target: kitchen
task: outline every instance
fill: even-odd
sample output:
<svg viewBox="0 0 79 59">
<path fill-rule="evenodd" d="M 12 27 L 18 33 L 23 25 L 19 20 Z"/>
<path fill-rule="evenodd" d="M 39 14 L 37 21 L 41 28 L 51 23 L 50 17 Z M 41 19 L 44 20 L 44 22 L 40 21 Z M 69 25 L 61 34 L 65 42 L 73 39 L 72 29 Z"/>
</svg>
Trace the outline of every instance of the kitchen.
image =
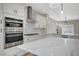
<svg viewBox="0 0 79 59">
<path fill-rule="evenodd" d="M 79 28 L 78 26 L 79 22 L 78 18 L 79 12 L 78 13 L 79 7 L 78 9 L 79 5 L 78 3 L 0 3 L 0 55 L 3 56 L 30 56 L 28 55 L 35 56 L 79 56 L 79 47 L 78 49 L 79 45 Z"/>
</svg>

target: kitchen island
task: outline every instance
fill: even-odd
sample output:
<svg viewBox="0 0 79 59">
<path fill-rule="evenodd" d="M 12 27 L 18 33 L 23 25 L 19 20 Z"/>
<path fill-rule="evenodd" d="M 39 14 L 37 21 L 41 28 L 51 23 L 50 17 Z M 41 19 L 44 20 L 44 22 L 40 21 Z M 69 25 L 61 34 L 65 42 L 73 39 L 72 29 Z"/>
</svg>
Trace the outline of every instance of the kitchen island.
<svg viewBox="0 0 79 59">
<path fill-rule="evenodd" d="M 34 41 L 30 42 L 19 46 L 17 47 L 19 48 L 26 51 L 30 52 L 38 56 L 72 56 L 77 55 L 75 56 L 79 55 L 79 47 L 78 49 L 79 45 L 79 39 L 72 39 L 66 38 L 52 37 L 48 37 L 46 38 L 41 39 Z"/>
</svg>

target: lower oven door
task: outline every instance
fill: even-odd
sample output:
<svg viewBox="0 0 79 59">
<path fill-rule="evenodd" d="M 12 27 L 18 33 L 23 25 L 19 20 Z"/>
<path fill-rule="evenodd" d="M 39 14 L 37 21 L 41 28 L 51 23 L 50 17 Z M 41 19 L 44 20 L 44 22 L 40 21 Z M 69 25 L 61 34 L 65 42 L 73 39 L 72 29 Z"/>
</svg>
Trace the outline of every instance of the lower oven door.
<svg viewBox="0 0 79 59">
<path fill-rule="evenodd" d="M 21 34 L 14 34 L 12 35 L 7 35 L 6 37 L 5 44 L 5 48 L 15 46 L 23 43 L 23 35 Z"/>
<path fill-rule="evenodd" d="M 6 42 L 4 43 L 10 43 L 23 40 L 23 36 L 15 36 L 13 37 L 6 37 Z"/>
</svg>

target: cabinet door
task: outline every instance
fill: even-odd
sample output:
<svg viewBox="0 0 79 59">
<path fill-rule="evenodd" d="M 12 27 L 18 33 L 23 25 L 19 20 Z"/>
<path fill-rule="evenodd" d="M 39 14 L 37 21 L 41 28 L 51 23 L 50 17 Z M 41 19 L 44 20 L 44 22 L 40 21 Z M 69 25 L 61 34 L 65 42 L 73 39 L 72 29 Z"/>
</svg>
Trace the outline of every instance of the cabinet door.
<svg viewBox="0 0 79 59">
<path fill-rule="evenodd" d="M 56 28 L 57 30 L 56 21 L 50 18 L 47 20 L 47 34 L 56 34 L 57 33 Z"/>
<path fill-rule="evenodd" d="M 16 4 L 17 15 L 23 17 L 24 17 L 24 6 L 23 5 L 18 3 L 19 4 Z"/>
<path fill-rule="evenodd" d="M 4 48 L 4 28 L 3 30 L 4 26 L 3 20 L 4 22 L 2 11 L 2 4 L 0 2 L 0 50 L 2 51 Z M 1 53 L 1 52 L 0 51 L 0 53 Z"/>
<path fill-rule="evenodd" d="M 24 43 L 30 42 L 29 41 L 29 37 L 28 36 L 24 36 Z"/>
<path fill-rule="evenodd" d="M 24 39 L 24 43 L 27 43 L 32 41 L 36 39 L 33 37 L 25 36 Z"/>
<path fill-rule="evenodd" d="M 3 10 L 5 13 L 14 14 L 15 6 L 16 8 L 15 4 L 11 3 L 6 3 L 4 4 L 3 5 Z"/>
<path fill-rule="evenodd" d="M 2 4 L 0 2 L 0 18 L 1 20 L 2 12 Z"/>
<path fill-rule="evenodd" d="M 24 6 L 18 3 L 6 3 L 4 4 L 3 5 L 3 11 L 6 13 L 14 15 L 20 16 L 24 17 Z"/>
<path fill-rule="evenodd" d="M 46 17 L 43 17 L 42 15 L 41 19 L 42 17 L 41 21 L 42 25 L 41 23 L 41 28 L 46 28 Z"/>
</svg>

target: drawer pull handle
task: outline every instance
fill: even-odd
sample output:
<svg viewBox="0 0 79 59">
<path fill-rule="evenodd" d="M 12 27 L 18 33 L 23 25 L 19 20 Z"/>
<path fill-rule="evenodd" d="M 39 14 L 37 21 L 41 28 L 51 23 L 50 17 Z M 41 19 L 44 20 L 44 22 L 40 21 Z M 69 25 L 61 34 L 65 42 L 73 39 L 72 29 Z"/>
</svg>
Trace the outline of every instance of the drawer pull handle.
<svg viewBox="0 0 79 59">
<path fill-rule="evenodd" d="M 2 20 L 0 20 L 0 24 L 2 24 Z"/>
</svg>

